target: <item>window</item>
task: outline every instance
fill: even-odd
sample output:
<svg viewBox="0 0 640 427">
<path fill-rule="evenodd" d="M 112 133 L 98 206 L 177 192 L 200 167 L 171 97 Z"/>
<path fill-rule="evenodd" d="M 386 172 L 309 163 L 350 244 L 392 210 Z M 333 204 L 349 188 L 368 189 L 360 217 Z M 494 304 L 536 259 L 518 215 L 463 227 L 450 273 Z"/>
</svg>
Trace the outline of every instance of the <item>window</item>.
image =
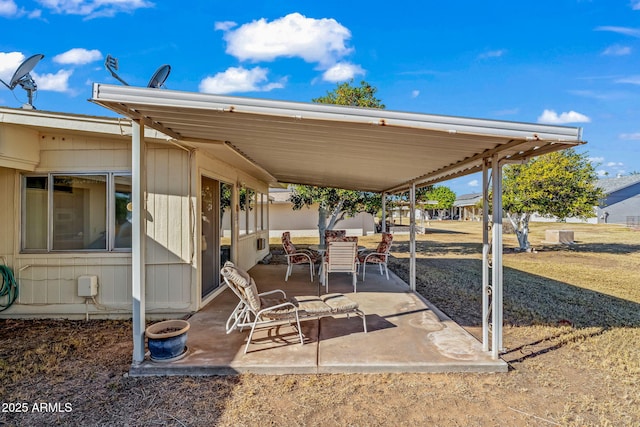
<svg viewBox="0 0 640 427">
<path fill-rule="evenodd" d="M 260 231 L 267 229 L 266 224 L 267 195 L 258 192 L 257 197 L 257 230 Z"/>
<path fill-rule="evenodd" d="M 247 189 L 247 205 L 246 209 L 247 221 L 247 226 L 248 234 L 256 233 L 256 194 L 255 190 L 251 189 Z"/>
<path fill-rule="evenodd" d="M 256 191 L 250 188 L 244 187 L 240 187 L 239 194 L 239 201 L 240 207 L 239 218 L 239 236 L 255 233 L 256 231 Z"/>
<path fill-rule="evenodd" d="M 22 226 L 22 251 L 90 251 L 130 250 L 131 246 L 130 202 L 131 198 L 131 176 L 113 173 L 98 173 L 94 174 L 53 174 L 23 177 Z"/>
</svg>

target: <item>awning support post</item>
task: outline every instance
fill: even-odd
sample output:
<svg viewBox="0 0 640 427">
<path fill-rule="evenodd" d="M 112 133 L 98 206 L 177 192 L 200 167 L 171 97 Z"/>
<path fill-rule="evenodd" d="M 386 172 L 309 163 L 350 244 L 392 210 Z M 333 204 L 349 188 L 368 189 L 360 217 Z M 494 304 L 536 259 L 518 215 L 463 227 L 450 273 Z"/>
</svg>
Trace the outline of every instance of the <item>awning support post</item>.
<svg viewBox="0 0 640 427">
<path fill-rule="evenodd" d="M 132 311 L 133 333 L 133 363 L 138 364 L 144 361 L 145 353 L 145 330 L 146 326 L 145 287 L 145 262 L 146 219 L 144 199 L 145 189 L 145 156 L 144 125 L 134 120 L 132 124 L 132 298 L 133 304 Z"/>
<path fill-rule="evenodd" d="M 483 190 L 482 197 L 482 236 L 483 240 L 482 253 L 482 341 L 483 351 L 489 352 L 489 310 L 491 286 L 489 280 L 489 253 L 490 249 L 489 240 L 489 192 L 488 159 L 483 160 L 482 179 L 482 186 Z"/>
<path fill-rule="evenodd" d="M 492 212 L 493 216 L 492 237 L 492 296 L 491 300 L 492 310 L 492 357 L 497 360 L 502 347 L 503 311 L 503 261 L 502 204 L 502 169 L 497 155 L 494 155 L 492 161 L 492 195 L 493 199 Z"/>
<path fill-rule="evenodd" d="M 382 233 L 386 233 L 386 193 L 382 192 L 382 218 L 381 231 Z"/>
<path fill-rule="evenodd" d="M 416 188 L 415 183 L 413 183 L 410 190 L 410 288 L 412 291 L 416 291 L 416 235 L 415 231 L 416 227 L 415 220 L 415 206 Z"/>
</svg>

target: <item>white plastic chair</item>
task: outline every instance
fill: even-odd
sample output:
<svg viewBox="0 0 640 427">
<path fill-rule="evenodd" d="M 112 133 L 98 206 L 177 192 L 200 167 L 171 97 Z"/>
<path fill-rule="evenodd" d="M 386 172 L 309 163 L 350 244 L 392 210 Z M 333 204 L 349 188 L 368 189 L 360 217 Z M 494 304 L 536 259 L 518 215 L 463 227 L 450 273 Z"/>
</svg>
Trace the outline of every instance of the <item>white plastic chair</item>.
<svg viewBox="0 0 640 427">
<path fill-rule="evenodd" d="M 335 241 L 329 243 L 327 249 L 327 253 L 325 257 L 323 267 L 325 291 L 328 293 L 328 285 L 329 273 L 348 273 L 352 275 L 354 293 L 358 291 L 356 290 L 357 280 L 357 242 L 347 241 Z"/>
</svg>

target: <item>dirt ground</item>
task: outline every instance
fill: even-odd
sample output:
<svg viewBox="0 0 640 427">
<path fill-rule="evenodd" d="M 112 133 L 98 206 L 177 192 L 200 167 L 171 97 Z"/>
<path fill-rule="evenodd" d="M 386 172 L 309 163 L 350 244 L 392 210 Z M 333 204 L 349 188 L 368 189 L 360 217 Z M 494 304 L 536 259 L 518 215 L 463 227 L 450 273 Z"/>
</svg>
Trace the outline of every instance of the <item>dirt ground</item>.
<svg viewBox="0 0 640 427">
<path fill-rule="evenodd" d="M 640 291 L 637 287 L 640 262 L 640 233 L 629 231 L 605 238 L 587 234 L 574 248 L 543 248 L 538 253 L 505 255 L 505 359 L 511 366 L 507 374 L 424 374 L 310 375 L 134 378 L 127 375 L 131 360 L 131 323 L 127 321 L 0 320 L 0 425 L 17 426 L 63 425 L 68 426 L 116 425 L 141 426 L 413 426 L 640 426 Z M 477 263 L 478 246 L 474 229 L 443 232 L 422 236 L 418 275 L 419 291 L 474 335 L 479 333 L 477 278 L 468 263 Z M 407 260 L 402 251 L 402 238 L 398 237 L 391 266 L 401 277 L 406 274 Z M 578 272 L 588 279 L 575 279 L 577 264 L 590 266 Z"/>
</svg>

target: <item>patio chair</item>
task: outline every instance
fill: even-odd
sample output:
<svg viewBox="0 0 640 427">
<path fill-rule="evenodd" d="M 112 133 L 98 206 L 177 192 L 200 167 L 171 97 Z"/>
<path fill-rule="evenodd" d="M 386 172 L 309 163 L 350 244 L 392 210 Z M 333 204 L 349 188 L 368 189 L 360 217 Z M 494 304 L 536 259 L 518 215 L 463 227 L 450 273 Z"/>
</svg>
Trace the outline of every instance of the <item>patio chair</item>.
<svg viewBox="0 0 640 427">
<path fill-rule="evenodd" d="M 325 240 L 325 244 L 327 244 L 331 241 L 342 238 L 346 237 L 346 230 L 336 230 L 330 229 L 332 230 L 325 230 L 324 234 Z"/>
<path fill-rule="evenodd" d="M 285 281 L 287 281 L 292 272 L 293 266 L 303 264 L 309 264 L 311 282 L 313 282 L 314 278 L 314 273 L 315 263 L 318 259 L 318 257 L 310 251 L 297 249 L 291 241 L 290 232 L 287 231 L 282 234 L 282 242 L 288 266 L 285 277 Z"/>
<path fill-rule="evenodd" d="M 357 257 L 357 241 L 333 241 L 328 243 L 327 250 L 323 265 L 323 281 L 325 286 L 325 290 L 328 294 L 329 273 L 339 272 L 352 274 L 354 293 L 356 292 L 358 262 Z"/>
<path fill-rule="evenodd" d="M 393 239 L 393 234 L 389 233 L 382 233 L 382 240 L 378 245 L 374 252 L 363 252 L 358 255 L 359 262 L 362 267 L 362 279 L 364 282 L 367 263 L 378 264 L 381 276 L 383 273 L 383 267 L 388 281 L 389 279 L 388 268 L 387 266 L 389 253 Z"/>
<path fill-rule="evenodd" d="M 301 346 L 304 342 L 299 321 L 346 314 L 348 319 L 352 314 L 362 317 L 364 333 L 367 333 L 366 316 L 359 308 L 358 303 L 341 294 L 327 294 L 320 297 L 314 296 L 297 296 L 287 299 L 286 293 L 280 289 L 259 293 L 254 280 L 246 271 L 238 268 L 232 263 L 227 261 L 221 270 L 221 274 L 229 288 L 237 295 L 240 301 L 229 317 L 226 323 L 226 329 L 227 335 L 236 329 L 242 331 L 246 326 L 251 328 L 244 351 L 246 354 L 257 326 L 273 327 L 288 323 L 296 326 Z"/>
</svg>

